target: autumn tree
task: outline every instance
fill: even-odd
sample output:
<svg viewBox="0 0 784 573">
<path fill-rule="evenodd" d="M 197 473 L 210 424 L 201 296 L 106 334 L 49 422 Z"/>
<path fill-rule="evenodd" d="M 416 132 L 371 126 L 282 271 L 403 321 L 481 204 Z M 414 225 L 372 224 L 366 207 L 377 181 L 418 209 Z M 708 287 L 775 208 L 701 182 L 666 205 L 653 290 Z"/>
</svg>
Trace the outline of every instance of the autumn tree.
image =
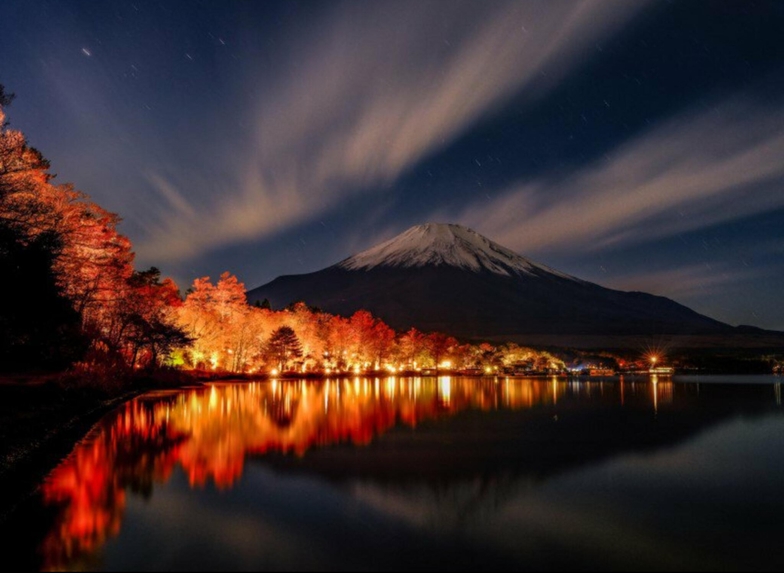
<svg viewBox="0 0 784 573">
<path fill-rule="evenodd" d="M 50 164 L 39 151 L 29 145 L 25 137 L 20 131 L 9 129 L 6 119 L 5 110 L 13 99 L 13 95 L 6 93 L 4 87 L 0 84 L 0 216 L 6 225 L 12 226 L 25 235 L 31 234 L 39 223 L 46 220 L 46 216 L 51 212 L 42 196 L 48 191 L 47 186 L 52 177 L 49 171 Z"/>
<path fill-rule="evenodd" d="M 63 187 L 57 202 L 60 218 L 59 225 L 63 243 L 63 250 L 55 265 L 63 291 L 73 302 L 78 312 L 82 315 L 85 328 L 101 331 L 123 304 L 126 286 L 133 275 L 133 254 L 130 241 L 118 232 L 119 217 L 86 200 L 84 195 L 68 187 Z"/>
<path fill-rule="evenodd" d="M 117 343 L 126 344 L 131 367 L 135 367 L 140 360 L 149 368 L 154 368 L 159 365 L 160 359 L 170 355 L 174 350 L 188 346 L 192 341 L 185 330 L 176 323 L 175 309 L 182 305 L 177 286 L 170 278 L 162 279 L 159 269 L 153 267 L 146 271 L 134 272 L 129 281 L 122 312 L 118 313 L 122 326 L 122 335 Z"/>
<path fill-rule="evenodd" d="M 34 365 L 39 368 L 63 368 L 81 356 L 86 348 L 86 342 L 79 329 L 80 319 L 67 297 L 63 295 L 54 266 L 63 249 L 62 236 L 54 229 L 38 225 L 50 211 L 39 197 L 47 187 L 51 177 L 48 172 L 49 164 L 38 151 L 30 147 L 21 132 L 9 129 L 4 111 L 14 98 L 0 84 L 0 274 L 3 292 L 0 296 L 0 370 L 22 370 Z"/>
<path fill-rule="evenodd" d="M 23 356 L 22 348 L 53 352 L 71 345 L 69 361 L 79 357 L 72 343 L 88 339 L 90 359 L 80 364 L 89 366 L 103 360 L 110 366 L 133 366 L 141 349 L 155 365 L 161 356 L 187 339 L 175 324 L 171 309 L 179 303 L 176 286 L 169 280 L 160 281 L 160 273 L 134 273 L 131 242 L 118 232 L 119 216 L 103 209 L 69 184 L 55 185 L 46 159 L 28 143 L 22 133 L 8 128 L 4 111 L 12 98 L 0 85 L 0 268 L 3 278 L 13 280 L 8 297 L 3 297 L 8 304 L 17 304 L 0 321 L 0 338 L 14 340 L 3 347 L 17 349 L 16 356 Z M 25 321 L 12 318 L 27 316 L 27 332 L 18 329 Z M 30 363 L 46 363 L 40 355 L 39 360 L 25 359 Z M 58 363 L 63 364 L 63 352 Z"/>
<path fill-rule="evenodd" d="M 425 335 L 415 328 L 412 328 L 400 336 L 398 345 L 399 349 L 400 358 L 407 367 L 411 367 L 422 366 L 427 358 L 427 351 L 425 343 Z"/>
<path fill-rule="evenodd" d="M 319 310 L 300 302 L 290 306 L 282 313 L 285 317 L 284 322 L 294 329 L 302 344 L 303 356 L 306 365 L 315 365 L 321 362 L 326 348 L 326 341 L 323 335 L 323 326 L 318 317 L 324 313 Z"/>
<path fill-rule="evenodd" d="M 326 330 L 326 342 L 325 351 L 329 353 L 331 365 L 340 370 L 345 370 L 349 366 L 349 362 L 356 347 L 353 330 L 350 325 L 349 320 L 343 317 L 336 315 L 331 315 L 327 321 Z"/>
<path fill-rule="evenodd" d="M 288 326 L 281 326 L 273 332 L 267 344 L 267 350 L 270 356 L 277 362 L 279 370 L 287 370 L 291 361 L 302 357 L 302 347 L 298 337 L 292 328 Z"/>
<path fill-rule="evenodd" d="M 443 333 L 435 332 L 427 335 L 426 340 L 426 345 L 429 351 L 437 369 L 438 369 L 451 350 L 459 344 L 456 339 Z"/>
<path fill-rule="evenodd" d="M 352 331 L 352 338 L 355 344 L 355 353 L 361 362 L 372 365 L 376 368 L 380 367 L 382 362 L 391 352 L 395 337 L 395 332 L 382 321 L 376 318 L 369 311 L 361 310 L 354 313 L 349 320 L 350 327 Z"/>
<path fill-rule="evenodd" d="M 193 352 L 193 366 L 209 366 L 230 371 L 241 371 L 245 366 L 251 350 L 258 341 L 253 326 L 254 322 L 250 317 L 252 308 L 247 304 L 244 285 L 234 276 L 225 271 L 214 286 L 207 276 L 195 280 L 179 313 L 179 320 L 187 335 L 194 339 Z"/>
</svg>

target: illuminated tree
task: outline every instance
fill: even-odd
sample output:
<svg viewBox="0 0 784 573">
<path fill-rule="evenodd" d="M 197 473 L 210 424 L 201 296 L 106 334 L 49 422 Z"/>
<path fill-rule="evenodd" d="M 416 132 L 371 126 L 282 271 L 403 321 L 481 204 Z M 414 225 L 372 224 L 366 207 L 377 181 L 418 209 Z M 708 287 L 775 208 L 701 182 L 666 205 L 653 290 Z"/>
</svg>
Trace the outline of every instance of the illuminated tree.
<svg viewBox="0 0 784 573">
<path fill-rule="evenodd" d="M 258 321 L 253 321 L 252 308 L 247 304 L 244 285 L 229 273 L 223 273 L 215 286 L 211 283 L 209 277 L 200 278 L 195 280 L 179 314 L 179 320 L 187 335 L 194 340 L 192 364 L 197 367 L 208 367 L 236 372 L 245 368 L 252 349 L 258 346 L 258 334 L 254 328 Z"/>
<path fill-rule="evenodd" d="M 327 345 L 323 333 L 323 321 L 318 318 L 324 313 L 301 302 L 290 306 L 280 314 L 283 319 L 283 323 L 293 328 L 302 344 L 304 363 L 308 366 L 315 366 L 321 363 Z"/>
<path fill-rule="evenodd" d="M 429 351 L 437 369 L 440 368 L 444 360 L 448 355 L 459 343 L 455 338 L 442 333 L 437 332 L 428 334 L 426 338 L 426 346 Z"/>
<path fill-rule="evenodd" d="M 29 146 L 22 132 L 9 129 L 4 110 L 13 101 L 13 95 L 6 93 L 4 87 L 0 84 L 0 216 L 5 223 L 25 232 L 32 231 L 31 227 L 45 219 L 50 212 L 41 198 L 52 176 L 48 171 L 50 166 L 48 161 L 34 148 Z"/>
<path fill-rule="evenodd" d="M 425 344 L 425 336 L 415 328 L 412 328 L 399 337 L 399 352 L 401 361 L 408 367 L 421 366 L 427 358 Z"/>
<path fill-rule="evenodd" d="M 356 346 L 354 339 L 354 333 L 348 320 L 339 316 L 333 315 L 328 318 L 326 326 L 326 339 L 325 352 L 328 352 L 331 358 L 330 363 L 337 369 L 344 370 L 348 367 Z"/>
<path fill-rule="evenodd" d="M 122 334 L 118 342 L 127 346 L 131 366 L 135 367 L 140 359 L 149 369 L 159 365 L 159 360 L 168 356 L 175 350 L 189 345 L 192 341 L 183 328 L 176 323 L 174 309 L 182 305 L 177 285 L 170 279 L 161 280 L 160 271 L 153 267 L 146 271 L 134 272 L 128 283 L 129 289 L 126 295 L 121 313 L 122 327 Z"/>
<path fill-rule="evenodd" d="M 375 368 L 379 368 L 383 360 L 388 357 L 391 352 L 395 338 L 394 331 L 366 310 L 361 310 L 354 313 L 349 320 L 352 341 L 355 345 L 354 352 L 360 362 L 371 365 Z"/>
<path fill-rule="evenodd" d="M 302 357 L 302 346 L 296 334 L 292 328 L 288 326 L 282 326 L 275 330 L 272 334 L 267 344 L 267 350 L 270 356 L 277 362 L 279 370 L 283 371 L 288 369 L 291 361 Z"/>
<path fill-rule="evenodd" d="M 51 191 L 49 165 L 39 152 L 29 146 L 21 132 L 8 129 L 4 111 L 13 98 L 0 84 L 0 275 L 3 285 L 3 294 L 0 298 L 0 370 L 23 370 L 34 364 L 39 368 L 63 368 L 81 356 L 87 347 L 79 329 L 80 317 L 60 288 L 59 278 L 54 268 L 56 262 L 63 252 L 63 237 L 54 227 L 42 225 L 53 212 L 41 198 Z"/>
</svg>

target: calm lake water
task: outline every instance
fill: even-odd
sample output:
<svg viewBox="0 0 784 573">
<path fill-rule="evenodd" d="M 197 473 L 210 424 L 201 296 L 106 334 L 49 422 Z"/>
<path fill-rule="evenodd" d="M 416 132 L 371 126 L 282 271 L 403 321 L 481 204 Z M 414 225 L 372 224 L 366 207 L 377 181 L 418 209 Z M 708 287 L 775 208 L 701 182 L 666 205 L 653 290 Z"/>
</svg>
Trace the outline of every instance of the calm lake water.
<svg viewBox="0 0 784 573">
<path fill-rule="evenodd" d="M 784 569 L 784 421 L 779 377 L 679 378 L 668 380 L 587 381 L 441 378 L 360 378 L 335 381 L 288 381 L 230 384 L 139 397 L 103 420 L 49 476 L 38 495 L 14 515 L 4 536 L 4 563 L 40 569 L 401 569 Z"/>
</svg>

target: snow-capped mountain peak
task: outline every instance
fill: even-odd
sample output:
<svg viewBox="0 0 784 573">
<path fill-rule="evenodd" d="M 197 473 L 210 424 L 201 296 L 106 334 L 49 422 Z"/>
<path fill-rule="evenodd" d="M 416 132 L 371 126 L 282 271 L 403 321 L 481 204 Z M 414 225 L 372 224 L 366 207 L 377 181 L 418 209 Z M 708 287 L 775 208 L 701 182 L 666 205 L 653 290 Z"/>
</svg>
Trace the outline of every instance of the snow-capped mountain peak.
<svg viewBox="0 0 784 573">
<path fill-rule="evenodd" d="M 543 272 L 574 280 L 574 278 L 529 260 L 464 226 L 453 224 L 428 223 L 412 227 L 396 237 L 342 261 L 338 266 L 350 270 L 367 270 L 379 267 L 401 267 L 448 266 L 461 268 L 475 272 L 488 271 L 502 275 L 523 274 L 534 275 Z"/>
</svg>

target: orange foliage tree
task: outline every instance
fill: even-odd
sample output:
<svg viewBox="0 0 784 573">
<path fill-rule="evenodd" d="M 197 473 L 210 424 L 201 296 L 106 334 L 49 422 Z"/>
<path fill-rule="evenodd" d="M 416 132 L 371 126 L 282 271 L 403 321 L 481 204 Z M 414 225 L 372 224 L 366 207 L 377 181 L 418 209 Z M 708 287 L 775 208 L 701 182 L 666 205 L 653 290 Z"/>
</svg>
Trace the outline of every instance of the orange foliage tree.
<svg viewBox="0 0 784 573">
<path fill-rule="evenodd" d="M 140 359 L 147 365 L 157 365 L 173 348 L 187 344 L 188 339 L 175 323 L 171 309 L 179 304 L 178 288 L 169 278 L 161 282 L 158 270 L 134 273 L 131 242 L 118 231 L 119 217 L 90 201 L 88 196 L 67 184 L 55 186 L 47 159 L 27 143 L 23 133 L 8 128 L 4 110 L 11 99 L 0 86 L 0 225 L 13 233 L 0 232 L 0 253 L 15 252 L 17 245 L 28 245 L 45 238 L 49 249 L 48 269 L 55 278 L 58 295 L 67 299 L 78 317 L 82 333 L 90 343 L 90 350 L 80 366 L 92 368 L 104 363 L 112 367 L 134 367 Z M 23 344 L 27 333 L 18 330 L 4 335 Z M 32 274 L 19 279 L 31 283 L 20 287 L 35 289 Z M 62 336 L 74 336 L 70 331 Z"/>
<path fill-rule="evenodd" d="M 208 277 L 196 279 L 183 303 L 172 279 L 162 279 L 157 269 L 135 272 L 131 242 L 118 231 L 119 217 L 101 208 L 70 185 L 53 185 L 48 161 L 28 143 L 22 133 L 8 128 L 4 111 L 11 99 L 0 86 L 0 270 L 21 268 L 19 262 L 38 252 L 38 268 L 19 275 L 19 293 L 34 287 L 35 279 L 44 284 L 48 272 L 53 292 L 49 295 L 52 310 L 65 299 L 78 318 L 79 328 L 90 344 L 88 353 L 77 365 L 90 369 L 157 367 L 176 350 L 189 347 L 182 360 L 189 367 L 238 372 L 271 371 L 273 361 L 266 349 L 272 332 L 290 328 L 303 348 L 285 366 L 298 372 L 323 371 L 411 370 L 445 366 L 448 361 L 452 368 L 475 367 L 490 363 L 506 367 L 530 362 L 535 368 L 558 367 L 555 357 L 511 346 L 498 350 L 491 346 L 468 346 L 443 333 L 423 334 L 413 328 L 402 335 L 363 309 L 346 318 L 320 312 L 300 302 L 280 311 L 247 304 L 244 285 L 227 271 L 213 285 Z M 16 348 L 32 338 L 22 312 L 15 321 L 0 322 L 0 348 Z M 38 346 L 55 344 L 38 334 Z M 61 309 L 62 321 L 70 320 Z M 62 337 L 74 335 L 63 331 Z"/>
<path fill-rule="evenodd" d="M 398 333 L 381 320 L 365 310 L 358 311 L 348 318 L 326 313 L 299 302 L 277 311 L 246 303 L 243 284 L 226 272 L 214 286 L 208 277 L 196 279 L 178 313 L 179 324 L 194 341 L 184 363 L 189 367 L 241 373 L 268 373 L 282 369 L 301 373 L 326 372 L 412 371 L 436 367 L 451 369 L 501 367 L 512 365 L 519 352 L 516 346 L 509 346 L 509 360 L 502 361 L 505 351 L 487 343 L 477 345 L 463 344 L 453 337 L 440 333 L 422 333 L 413 328 L 404 333 Z M 282 359 L 279 352 L 269 352 L 268 344 L 273 333 L 282 329 L 290 329 L 301 344 L 301 351 Z M 552 357 L 547 354 L 547 366 L 548 370 L 553 367 Z M 525 349 L 525 353 L 536 351 Z"/>
</svg>

